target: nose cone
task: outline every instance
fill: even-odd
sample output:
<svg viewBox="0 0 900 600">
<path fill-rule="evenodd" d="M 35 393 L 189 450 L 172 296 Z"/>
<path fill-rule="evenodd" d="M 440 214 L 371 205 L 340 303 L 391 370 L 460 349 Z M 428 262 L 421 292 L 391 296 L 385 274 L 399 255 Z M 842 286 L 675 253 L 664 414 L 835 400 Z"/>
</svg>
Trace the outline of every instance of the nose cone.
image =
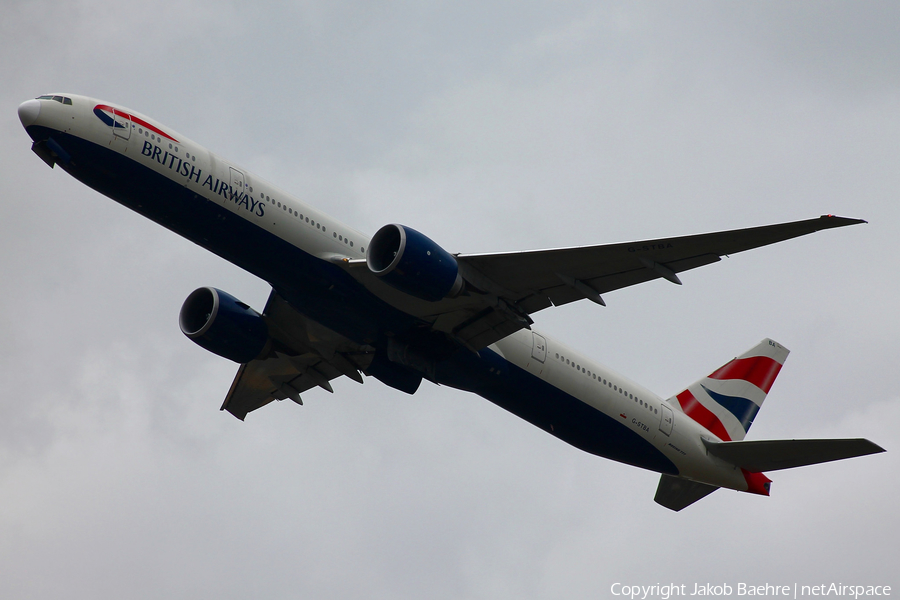
<svg viewBox="0 0 900 600">
<path fill-rule="evenodd" d="M 18 115 L 23 127 L 27 128 L 35 122 L 40 114 L 41 106 L 41 102 L 36 99 L 32 99 L 26 101 L 19 105 L 18 110 Z"/>
</svg>

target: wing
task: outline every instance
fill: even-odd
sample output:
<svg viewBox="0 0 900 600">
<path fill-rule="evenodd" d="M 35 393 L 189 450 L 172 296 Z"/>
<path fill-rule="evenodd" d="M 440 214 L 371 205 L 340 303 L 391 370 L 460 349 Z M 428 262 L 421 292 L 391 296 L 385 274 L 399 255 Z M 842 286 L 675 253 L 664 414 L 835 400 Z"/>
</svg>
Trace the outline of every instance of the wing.
<svg viewBox="0 0 900 600">
<path fill-rule="evenodd" d="M 557 306 L 576 300 L 597 295 L 659 278 L 681 284 L 675 274 L 718 261 L 724 256 L 767 245 L 826 229 L 861 223 L 865 221 L 827 215 L 816 219 L 752 228 L 696 235 L 605 245 L 495 254 L 460 255 L 456 258 L 516 295 L 518 303 L 527 303 L 531 295 L 547 299 L 537 303 L 546 306 L 548 301 Z M 581 282 L 589 290 L 581 290 L 572 282 Z"/>
<path fill-rule="evenodd" d="M 363 384 L 360 372 L 372 361 L 373 349 L 356 345 L 336 333 L 308 320 L 295 310 L 273 290 L 270 294 L 263 315 L 272 338 L 272 345 L 266 357 L 241 365 L 221 408 L 243 421 L 246 414 L 275 400 L 291 399 L 302 405 L 301 393 L 317 386 L 334 393 L 329 381 L 345 375 Z"/>
<path fill-rule="evenodd" d="M 601 294 L 662 277 L 679 285 L 678 273 L 719 261 L 721 257 L 801 236 L 821 230 L 863 223 L 863 220 L 826 215 L 815 219 L 751 228 L 695 235 L 604 245 L 493 254 L 461 254 L 456 256 L 463 276 L 476 296 L 481 294 L 481 301 L 472 305 L 446 303 L 447 310 L 436 317 L 435 328 L 449 333 L 471 348 L 479 349 L 531 324 L 530 314 L 553 305 L 557 306 L 585 298 L 604 305 Z"/>
<path fill-rule="evenodd" d="M 529 315 L 545 308 L 586 298 L 603 305 L 601 294 L 661 277 L 680 285 L 678 273 L 718 261 L 724 256 L 812 233 L 816 231 L 866 222 L 828 215 L 820 218 L 760 227 L 687 236 L 604 245 L 490 254 L 455 255 L 466 284 L 464 294 L 436 302 L 421 301 L 388 286 L 367 269 L 364 261 L 335 256 L 330 259 L 353 275 L 379 298 L 419 319 L 471 350 L 479 350 L 533 323 Z M 374 348 L 360 346 L 302 316 L 273 290 L 263 314 L 274 342 L 267 356 L 241 366 L 222 407 L 242 420 L 250 412 L 274 400 L 290 398 L 301 404 L 300 394 L 317 386 L 332 392 L 330 381 L 344 374 L 361 383 L 360 371 L 367 370 L 374 356 Z"/>
</svg>

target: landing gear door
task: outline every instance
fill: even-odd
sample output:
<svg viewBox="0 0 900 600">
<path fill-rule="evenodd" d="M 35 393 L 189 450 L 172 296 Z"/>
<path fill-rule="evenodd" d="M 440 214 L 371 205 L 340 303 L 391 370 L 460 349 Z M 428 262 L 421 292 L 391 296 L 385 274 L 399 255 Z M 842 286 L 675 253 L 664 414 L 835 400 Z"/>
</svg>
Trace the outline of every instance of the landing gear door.
<svg viewBox="0 0 900 600">
<path fill-rule="evenodd" d="M 660 404 L 660 424 L 659 428 L 661 432 L 668 436 L 670 435 L 673 429 L 674 418 L 674 414 L 671 408 L 664 403 Z"/>
</svg>

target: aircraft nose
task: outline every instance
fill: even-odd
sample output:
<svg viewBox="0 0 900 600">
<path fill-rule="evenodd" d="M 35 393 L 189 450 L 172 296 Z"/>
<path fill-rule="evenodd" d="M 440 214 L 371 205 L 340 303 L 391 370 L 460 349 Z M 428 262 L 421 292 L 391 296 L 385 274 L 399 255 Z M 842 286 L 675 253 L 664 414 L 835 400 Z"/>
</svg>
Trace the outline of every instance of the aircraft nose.
<svg viewBox="0 0 900 600">
<path fill-rule="evenodd" d="M 22 125 L 26 128 L 34 123 L 37 119 L 39 115 L 41 107 L 41 102 L 36 99 L 32 99 L 26 101 L 19 105 L 18 110 L 18 115 Z"/>
</svg>

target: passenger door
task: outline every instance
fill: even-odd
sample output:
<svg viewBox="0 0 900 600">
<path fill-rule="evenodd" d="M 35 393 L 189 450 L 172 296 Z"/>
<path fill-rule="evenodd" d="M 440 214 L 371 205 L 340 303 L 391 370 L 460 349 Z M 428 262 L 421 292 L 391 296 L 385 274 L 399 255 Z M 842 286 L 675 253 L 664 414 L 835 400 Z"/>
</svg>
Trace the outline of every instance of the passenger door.
<svg viewBox="0 0 900 600">
<path fill-rule="evenodd" d="M 660 404 L 660 423 L 659 430 L 667 436 L 671 435 L 673 429 L 674 419 L 674 414 L 671 408 L 664 403 Z"/>
<path fill-rule="evenodd" d="M 127 141 L 130 137 L 132 127 L 132 123 L 129 115 L 113 108 L 113 130 L 114 138 L 119 138 Z"/>
<path fill-rule="evenodd" d="M 230 166 L 230 183 L 232 195 L 237 196 L 244 192 L 245 181 L 244 174 L 240 171 Z M 235 199 L 231 197 L 230 200 Z"/>
<path fill-rule="evenodd" d="M 542 364 L 545 362 L 547 353 L 547 346 L 545 338 L 533 331 L 533 339 L 532 358 Z"/>
</svg>

